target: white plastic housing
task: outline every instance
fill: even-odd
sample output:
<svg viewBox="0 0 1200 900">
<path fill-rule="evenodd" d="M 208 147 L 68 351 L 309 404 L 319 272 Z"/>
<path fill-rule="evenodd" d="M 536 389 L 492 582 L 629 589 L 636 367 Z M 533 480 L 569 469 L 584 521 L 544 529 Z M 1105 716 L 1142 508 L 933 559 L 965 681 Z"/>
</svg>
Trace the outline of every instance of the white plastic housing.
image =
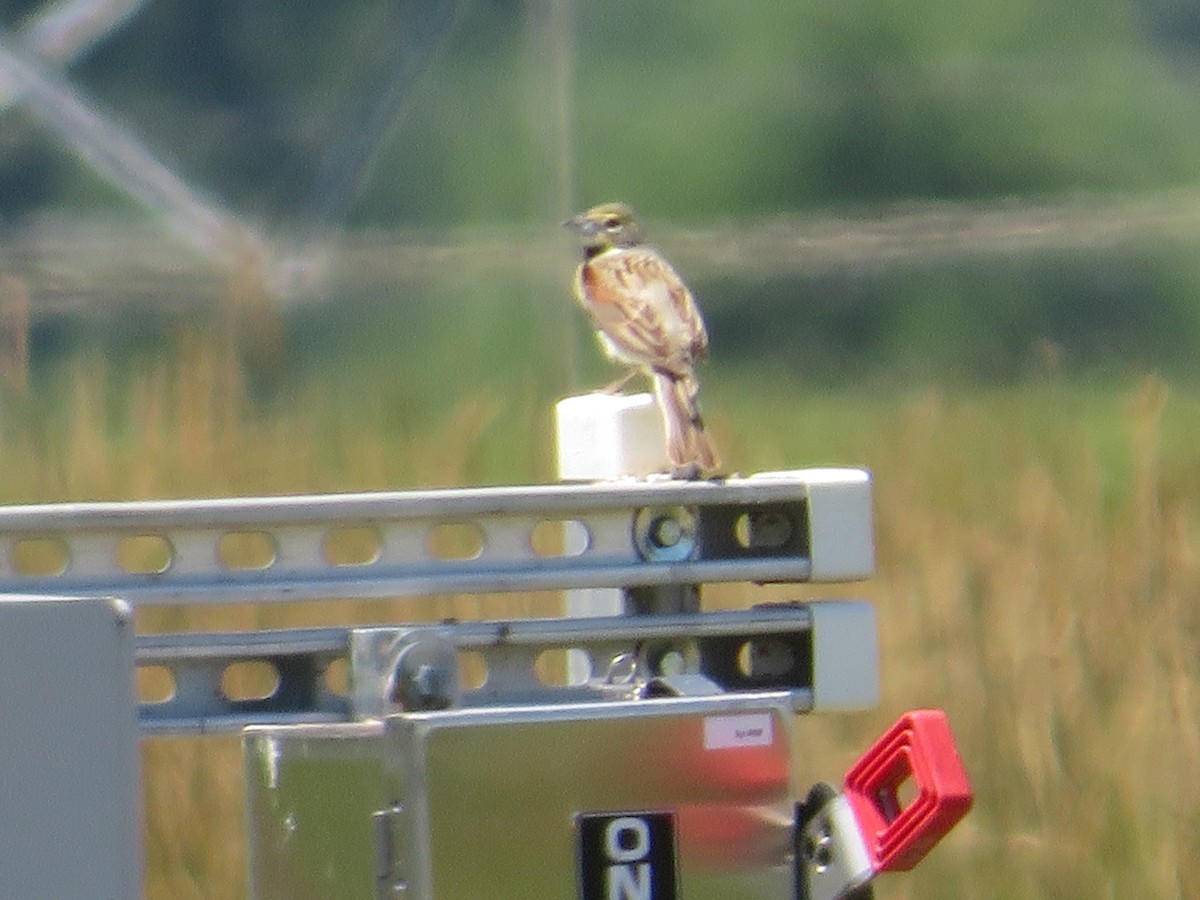
<svg viewBox="0 0 1200 900">
<path fill-rule="evenodd" d="M 556 406 L 558 473 L 561 480 L 603 480 L 627 477 L 641 477 L 668 469 L 663 426 L 653 395 L 647 393 L 624 395 L 592 393 L 563 399 Z"/>
<path fill-rule="evenodd" d="M 131 608 L 124 602 L 108 599 L 6 595 L 0 598 L 0 735 L 0 897 L 69 900 L 133 900 L 142 896 L 138 731 L 134 690 L 134 628 Z"/>
</svg>

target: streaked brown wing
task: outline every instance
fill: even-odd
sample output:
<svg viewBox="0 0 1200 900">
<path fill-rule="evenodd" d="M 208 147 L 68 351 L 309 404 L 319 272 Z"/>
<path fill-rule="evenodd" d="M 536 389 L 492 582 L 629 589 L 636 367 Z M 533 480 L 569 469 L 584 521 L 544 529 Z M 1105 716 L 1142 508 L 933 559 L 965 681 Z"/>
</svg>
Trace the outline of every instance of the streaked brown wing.
<svg viewBox="0 0 1200 900">
<path fill-rule="evenodd" d="M 693 297 L 673 268 L 654 249 L 639 247 L 602 253 L 584 264 L 579 277 L 581 299 L 596 323 L 621 351 L 648 365 L 682 373 L 707 354 L 707 334 Z"/>
</svg>

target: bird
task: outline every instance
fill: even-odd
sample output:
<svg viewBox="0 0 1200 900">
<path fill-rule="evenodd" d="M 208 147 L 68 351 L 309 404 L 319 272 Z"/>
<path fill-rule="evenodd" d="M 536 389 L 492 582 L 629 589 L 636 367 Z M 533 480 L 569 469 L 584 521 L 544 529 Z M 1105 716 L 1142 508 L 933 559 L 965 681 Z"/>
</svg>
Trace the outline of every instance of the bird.
<svg viewBox="0 0 1200 900">
<path fill-rule="evenodd" d="M 607 356 L 631 367 L 630 373 L 608 388 L 614 391 L 640 371 L 649 377 L 664 424 L 667 457 L 676 476 L 694 478 L 714 471 L 720 463 L 698 406 L 699 385 L 694 368 L 708 356 L 709 338 L 694 297 L 674 268 L 657 249 L 646 243 L 634 212 L 622 202 L 600 204 L 565 221 L 562 225 L 584 237 L 583 260 L 576 270 L 573 285 L 574 295 L 591 320 Z"/>
</svg>

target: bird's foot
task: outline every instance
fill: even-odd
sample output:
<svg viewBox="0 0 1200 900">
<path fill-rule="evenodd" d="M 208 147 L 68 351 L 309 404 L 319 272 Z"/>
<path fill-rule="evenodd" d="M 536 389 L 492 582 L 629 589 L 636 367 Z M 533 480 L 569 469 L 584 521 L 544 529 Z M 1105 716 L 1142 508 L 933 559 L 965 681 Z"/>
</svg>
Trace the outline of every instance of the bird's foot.
<svg viewBox="0 0 1200 900">
<path fill-rule="evenodd" d="M 618 394 L 633 377 L 638 373 L 636 369 L 632 369 L 619 378 L 601 389 L 600 393 L 611 395 Z"/>
<path fill-rule="evenodd" d="M 672 465 L 670 472 L 671 477 L 675 479 L 691 481 L 701 480 L 703 471 L 697 463 L 693 462 L 688 463 Z"/>
</svg>

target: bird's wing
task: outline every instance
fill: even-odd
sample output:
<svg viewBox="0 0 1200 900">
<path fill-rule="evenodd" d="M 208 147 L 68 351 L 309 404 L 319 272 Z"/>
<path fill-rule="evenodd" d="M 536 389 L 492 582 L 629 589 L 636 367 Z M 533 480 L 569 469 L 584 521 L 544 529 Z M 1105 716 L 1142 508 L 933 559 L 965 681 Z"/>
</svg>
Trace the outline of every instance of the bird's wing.
<svg viewBox="0 0 1200 900">
<path fill-rule="evenodd" d="M 693 297 L 678 275 L 660 254 L 647 246 L 604 252 L 584 263 L 580 270 L 578 285 L 581 300 L 597 325 L 623 353 L 652 367 L 683 373 L 697 360 L 706 356 L 708 341 L 706 330 Z"/>
</svg>

